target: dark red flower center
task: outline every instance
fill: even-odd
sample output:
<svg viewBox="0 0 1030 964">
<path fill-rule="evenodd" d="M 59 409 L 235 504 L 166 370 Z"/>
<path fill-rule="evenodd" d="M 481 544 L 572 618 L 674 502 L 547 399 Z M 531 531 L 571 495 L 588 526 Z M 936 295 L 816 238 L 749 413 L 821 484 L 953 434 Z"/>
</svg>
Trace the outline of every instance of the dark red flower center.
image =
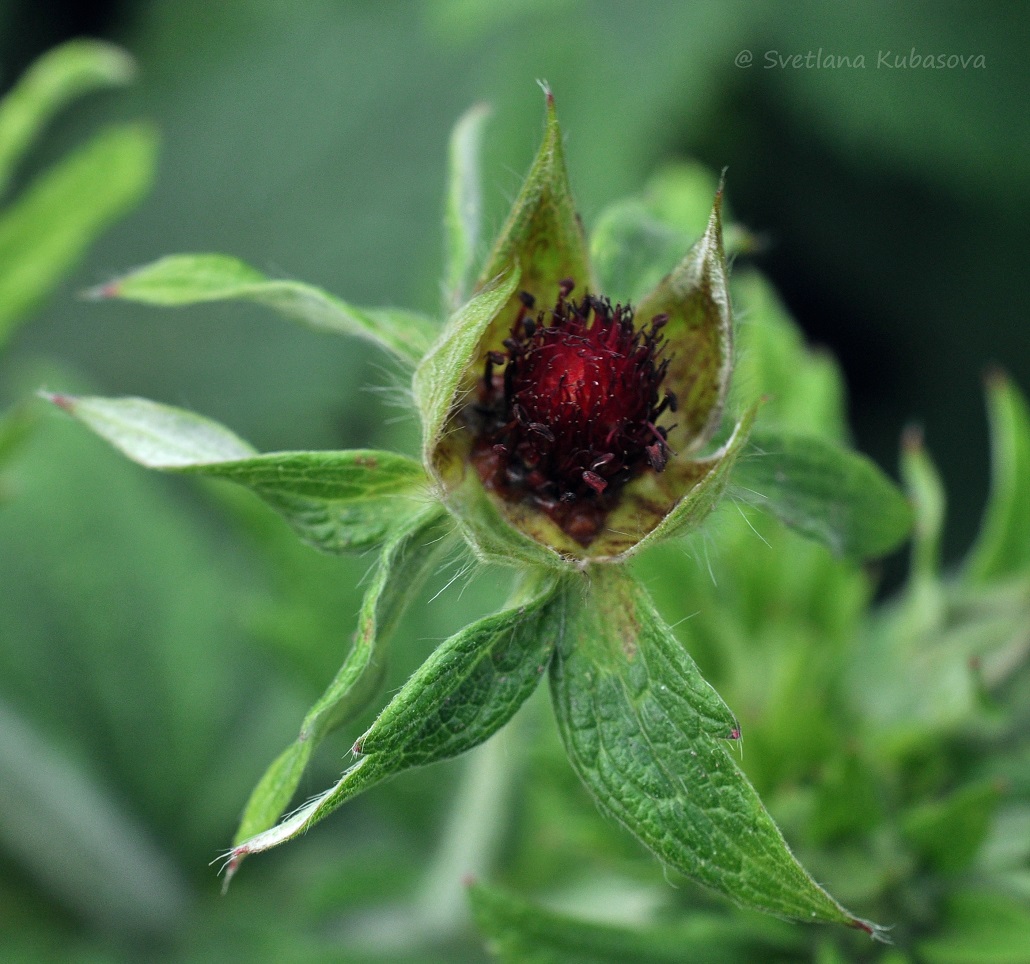
<svg viewBox="0 0 1030 964">
<path fill-rule="evenodd" d="M 533 315 L 534 299 L 523 292 L 521 309 L 501 352 L 489 353 L 477 400 L 468 413 L 476 435 L 472 459 L 485 485 L 510 501 L 529 500 L 549 514 L 566 533 L 586 547 L 596 536 L 626 483 L 646 470 L 662 471 L 668 459 L 667 429 L 656 424 L 665 409 L 675 410 L 675 396 L 661 387 L 669 360 L 663 358 L 665 343 L 660 331 L 668 318 L 656 315 L 646 330 L 635 328 L 632 308 L 587 295 L 577 302 L 570 299 L 572 280 L 562 282 L 554 309 Z"/>
</svg>

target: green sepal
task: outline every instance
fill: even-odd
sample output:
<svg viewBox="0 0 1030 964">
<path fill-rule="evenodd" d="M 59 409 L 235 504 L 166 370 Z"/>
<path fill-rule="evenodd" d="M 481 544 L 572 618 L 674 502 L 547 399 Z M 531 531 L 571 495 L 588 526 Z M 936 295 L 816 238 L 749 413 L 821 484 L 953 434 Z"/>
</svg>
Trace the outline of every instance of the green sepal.
<svg viewBox="0 0 1030 964">
<path fill-rule="evenodd" d="M 237 845 L 228 856 L 227 874 L 231 875 L 245 856 L 269 849 L 296 837 L 359 793 L 395 774 L 464 753 L 481 743 L 506 723 L 535 689 L 546 669 L 561 628 L 559 579 L 540 571 L 529 575 L 508 609 L 469 625 L 438 647 L 383 711 L 375 723 L 354 745 L 361 758 L 343 774 L 340 781 L 280 824 Z"/>
<path fill-rule="evenodd" d="M 413 381 L 415 400 L 422 420 L 424 460 L 428 466 L 436 462 L 436 451 L 448 420 L 474 382 L 468 375 L 477 346 L 484 332 L 513 293 L 519 281 L 518 269 L 504 272 L 484 287 L 452 315 L 440 336 L 416 369 Z M 445 460 L 448 456 L 441 452 L 440 459 Z"/>
<path fill-rule="evenodd" d="M 656 315 L 664 314 L 669 318 L 662 331 L 669 348 L 664 386 L 675 393 L 678 400 L 675 425 L 669 432 L 669 448 L 681 455 L 688 455 L 699 449 L 711 436 L 720 420 L 732 369 L 732 314 L 728 286 L 728 272 L 723 245 L 721 212 L 722 188 L 720 183 L 703 237 L 693 246 L 677 267 L 640 301 L 635 311 L 638 322 L 646 324 Z"/>
<path fill-rule="evenodd" d="M 382 541 L 390 532 L 401 530 L 424 510 L 428 480 L 418 462 L 393 452 L 362 450 L 267 453 L 262 455 L 222 425 L 187 411 L 138 398 L 111 399 L 48 394 L 48 398 L 133 460 L 148 468 L 233 481 L 252 490 L 285 518 L 303 540 L 326 552 L 343 552 L 367 548 Z"/>
<path fill-rule="evenodd" d="M 416 313 L 398 309 L 364 309 L 355 307 L 315 286 L 296 281 L 271 279 L 239 259 L 221 254 L 181 254 L 166 256 L 85 293 L 92 298 L 113 298 L 162 307 L 176 307 L 206 302 L 245 301 L 261 304 L 316 330 L 362 338 L 381 346 L 407 365 L 417 365 L 437 333 L 437 327 L 432 320 Z"/>
<path fill-rule="evenodd" d="M 625 827 L 665 863 L 743 906 L 798 920 L 841 923 L 875 933 L 875 928 L 846 911 L 807 874 L 791 853 L 780 832 L 728 751 L 725 742 L 741 735 L 734 716 L 699 671 L 634 578 L 620 567 L 597 567 L 589 571 L 586 584 L 566 591 L 563 630 L 551 666 L 551 691 L 559 729 L 571 763 L 600 809 Z"/>
<path fill-rule="evenodd" d="M 802 951 L 804 944 L 798 932 L 789 925 L 766 918 L 732 918 L 712 913 L 693 912 L 680 923 L 634 927 L 571 917 L 525 901 L 496 888 L 474 882 L 467 891 L 478 930 L 485 936 L 490 951 L 504 964 L 567 964 L 574 961 L 595 964 L 684 964 L 740 964 Z"/>
<path fill-rule="evenodd" d="M 351 720 L 364 709 L 379 690 L 385 668 L 385 648 L 403 611 L 427 576 L 432 561 L 439 552 L 445 529 L 442 510 L 435 506 L 409 521 L 407 527 L 395 532 L 382 550 L 371 581 L 365 593 L 351 650 L 333 680 L 305 717 L 297 739 L 274 760 L 251 794 L 234 841 L 238 844 L 272 827 L 281 816 L 295 793 L 313 751 L 328 734 Z"/>
<path fill-rule="evenodd" d="M 115 46 L 98 40 L 76 39 L 65 43 L 45 53 L 32 63 L 13 89 L 0 102 L 0 194 L 5 190 L 15 167 L 44 126 L 58 112 L 74 100 L 97 89 L 126 84 L 136 75 L 135 63 L 129 54 Z"/>
<path fill-rule="evenodd" d="M 662 474 L 646 476 L 624 494 L 624 506 L 619 506 L 612 515 L 609 524 L 617 533 L 625 532 L 627 547 L 618 558 L 626 558 L 667 539 L 688 535 L 699 527 L 715 508 L 726 490 L 733 468 L 742 453 L 759 410 L 757 403 L 745 413 L 724 445 L 710 456 L 691 461 L 670 463 Z M 628 529 L 631 517 L 644 518 L 648 512 L 655 512 L 656 507 L 660 513 L 660 521 L 642 537 Z M 651 495 L 649 490 L 659 487 L 674 498 L 666 503 Z M 673 494 L 681 487 L 687 492 L 676 502 Z M 648 482 L 648 490 L 641 486 L 641 482 Z M 624 513 L 628 517 L 624 521 L 619 516 Z"/>
<path fill-rule="evenodd" d="M 445 283 L 448 313 L 454 313 L 469 297 L 468 286 L 479 243 L 482 211 L 481 182 L 479 167 L 481 145 L 485 123 L 490 112 L 486 104 L 478 104 L 471 108 L 459 119 L 452 132 L 449 144 L 449 165 L 445 215 L 446 262 Z"/>
<path fill-rule="evenodd" d="M 138 203 L 151 184 L 156 152 L 156 135 L 147 125 L 129 124 L 110 127 L 46 170 L 0 214 L 0 345 L 11 334 L 17 321 L 36 305 L 80 258 L 90 243 L 110 224 Z"/>
<path fill-rule="evenodd" d="M 521 272 L 521 289 L 537 299 L 541 311 L 556 302 L 560 281 L 571 277 L 580 290 L 593 290 L 586 240 L 574 204 L 565 164 L 561 131 L 558 123 L 553 95 L 546 88 L 546 126 L 541 146 L 505 224 L 479 277 L 479 285 L 484 284 L 516 264 Z M 504 337 L 513 319 L 506 314 L 497 320 L 494 333 Z M 510 306 L 517 311 L 517 303 Z"/>
<path fill-rule="evenodd" d="M 1024 397 L 1015 384 L 1004 373 L 996 372 L 987 380 L 987 396 L 992 452 L 991 491 L 978 538 L 968 556 L 965 568 L 965 578 L 976 585 L 1030 569 L 1030 520 L 1030 410 Z"/>
<path fill-rule="evenodd" d="M 770 513 L 798 533 L 826 545 L 838 556 L 862 559 L 882 555 L 898 547 L 910 533 L 913 519 L 911 507 L 898 487 L 869 459 L 818 436 L 759 430 L 752 434 L 753 452 L 737 461 L 732 478 L 739 497 Z"/>
</svg>

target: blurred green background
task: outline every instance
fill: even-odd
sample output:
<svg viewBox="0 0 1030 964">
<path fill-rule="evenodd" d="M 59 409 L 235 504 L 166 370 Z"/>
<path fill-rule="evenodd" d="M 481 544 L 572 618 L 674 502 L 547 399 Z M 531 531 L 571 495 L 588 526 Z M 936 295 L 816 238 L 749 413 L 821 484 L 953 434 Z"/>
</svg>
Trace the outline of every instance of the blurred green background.
<svg viewBox="0 0 1030 964">
<path fill-rule="evenodd" d="M 972 538 L 986 493 L 989 468 L 981 374 L 996 363 L 1030 387 L 1030 337 L 1022 278 L 1030 216 L 1030 134 L 1024 9 L 1018 4 L 781 3 L 567 0 L 238 0 L 127 0 L 89 5 L 11 0 L 0 5 L 0 79 L 6 89 L 37 54 L 71 35 L 99 35 L 125 46 L 139 61 L 139 81 L 123 91 L 95 95 L 56 118 L 19 177 L 22 185 L 108 119 L 144 118 L 161 133 L 160 162 L 152 195 L 93 246 L 87 258 L 15 337 L 0 362 L 0 407 L 40 385 L 147 396 L 220 419 L 261 449 L 415 446 L 416 426 L 391 404 L 396 378 L 372 349 L 294 328 L 251 306 L 209 306 L 173 313 L 78 300 L 76 292 L 168 252 L 227 251 L 268 272 L 315 282 L 354 303 L 438 311 L 445 149 L 452 122 L 476 100 L 494 107 L 485 152 L 487 237 L 498 227 L 536 147 L 543 120 L 538 78 L 556 91 L 575 195 L 588 226 L 605 204 L 638 189 L 662 163 L 691 156 L 727 173 L 733 214 L 764 242 L 750 259 L 771 277 L 811 339 L 837 355 L 848 379 L 855 443 L 893 473 L 901 428 L 919 421 L 952 495 L 945 553 L 954 559 Z M 52 763 L 55 784 L 93 815 L 88 832 L 75 836 L 78 803 L 24 824 L 0 823 L 0 940 L 7 960 L 59 946 L 68 957 L 169 953 L 199 959 L 316 959 L 359 933 L 405 930 L 375 903 L 423 872 L 461 764 L 410 776 L 362 801 L 291 849 L 249 864 L 225 902 L 206 863 L 228 842 L 249 788 L 335 667 L 351 634 L 365 559 L 326 560 L 288 542 L 269 519 L 243 536 L 197 487 L 145 475 L 66 422 L 49 418 L 18 464 L 13 501 L 0 510 L 0 695 L 13 714 L 0 730 Z M 417 607 L 391 677 L 395 686 L 432 645 L 498 596 L 489 576 L 463 596 L 467 612 Z M 985 67 L 942 69 L 877 65 L 911 54 L 982 55 Z M 783 57 L 864 57 L 864 67 L 779 67 Z M 346 740 L 329 751 L 306 790 L 313 793 L 337 771 Z"/>
</svg>

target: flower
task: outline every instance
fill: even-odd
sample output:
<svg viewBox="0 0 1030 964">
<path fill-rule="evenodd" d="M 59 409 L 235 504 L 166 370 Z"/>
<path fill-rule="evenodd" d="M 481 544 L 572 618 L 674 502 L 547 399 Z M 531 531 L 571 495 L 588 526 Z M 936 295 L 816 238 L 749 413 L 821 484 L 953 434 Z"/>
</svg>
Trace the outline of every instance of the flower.
<svg viewBox="0 0 1030 964">
<path fill-rule="evenodd" d="M 416 373 L 415 386 L 423 417 L 425 462 L 447 505 L 482 558 L 498 560 L 522 559 L 559 568 L 622 560 L 657 539 L 697 525 L 714 505 L 750 426 L 750 415 L 721 449 L 706 458 L 697 457 L 719 426 L 731 372 L 732 329 L 721 221 L 721 185 L 704 235 L 671 273 L 633 307 L 609 301 L 594 279 L 582 227 L 571 198 L 553 97 L 547 90 L 547 124 L 542 146 L 471 298 L 455 315 Z"/>
<path fill-rule="evenodd" d="M 454 137 L 449 278 L 455 310 L 442 330 L 430 319 L 404 311 L 357 309 L 308 284 L 270 279 L 235 259 L 218 255 L 171 255 L 101 287 L 95 294 L 169 306 L 230 298 L 259 301 L 315 327 L 373 340 L 414 368 L 413 393 L 422 423 L 422 462 L 393 452 L 257 452 L 228 429 L 197 415 L 141 399 L 49 398 L 144 466 L 232 480 L 249 487 L 283 515 L 306 541 L 330 553 L 379 547 L 350 652 L 290 745 L 274 760 L 250 796 L 228 863 L 227 879 L 244 858 L 295 838 L 348 800 L 386 778 L 471 750 L 504 726 L 548 674 L 556 721 L 571 764 L 602 810 L 621 823 L 663 861 L 745 905 L 795 919 L 833 921 L 874 931 L 835 902 L 798 864 L 749 782 L 726 750 L 742 736 L 736 716 L 706 681 L 625 561 L 648 545 L 693 531 L 715 507 L 736 468 L 735 482 L 787 524 L 843 554 L 876 555 L 893 547 L 907 532 L 911 515 L 903 498 L 873 466 L 818 437 L 767 431 L 749 464 L 738 459 L 757 414 L 753 405 L 733 428 L 722 424 L 732 365 L 731 313 L 721 223 L 721 184 L 702 236 L 674 269 L 631 304 L 599 286 L 568 185 L 553 98 L 548 90 L 545 137 L 521 193 L 471 292 L 462 286 L 476 244 L 464 214 L 470 205 L 463 169 L 483 113 L 468 114 Z M 509 604 L 443 641 L 352 746 L 356 759 L 335 785 L 283 819 L 317 743 L 363 710 L 379 686 L 391 627 L 456 530 L 481 561 L 502 563 L 517 573 Z"/>
</svg>

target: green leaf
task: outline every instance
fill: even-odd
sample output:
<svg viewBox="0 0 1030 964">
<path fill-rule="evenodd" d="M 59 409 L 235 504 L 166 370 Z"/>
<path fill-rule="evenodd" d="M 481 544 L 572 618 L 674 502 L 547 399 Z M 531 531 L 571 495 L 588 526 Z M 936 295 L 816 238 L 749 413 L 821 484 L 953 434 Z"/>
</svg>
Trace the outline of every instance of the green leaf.
<svg viewBox="0 0 1030 964">
<path fill-rule="evenodd" d="M 996 372 L 987 381 L 987 395 L 992 447 L 992 486 L 980 533 L 966 563 L 965 578 L 974 583 L 982 583 L 1026 570 L 1030 564 L 1030 416 L 1026 401 L 1016 385 L 1004 374 Z"/>
<path fill-rule="evenodd" d="M 902 825 L 903 836 L 922 858 L 940 873 L 952 873 L 966 869 L 974 860 L 989 831 L 1002 794 L 994 781 L 984 781 L 963 787 L 943 799 L 926 802 L 906 813 Z"/>
<path fill-rule="evenodd" d="M 818 437 L 781 432 L 759 431 L 752 434 L 755 454 L 737 461 L 733 477 L 739 496 L 776 516 L 782 522 L 807 537 L 826 544 L 837 556 L 863 558 L 881 555 L 897 547 L 912 530 L 912 510 L 903 495 L 870 459 Z"/>
<path fill-rule="evenodd" d="M 552 696 L 559 729 L 571 763 L 602 811 L 620 823 L 667 864 L 743 906 L 798 920 L 842 923 L 874 933 L 874 927 L 852 916 L 812 880 L 793 856 L 753 788 L 726 749 L 725 741 L 739 739 L 740 731 L 733 714 L 705 680 L 634 578 L 616 567 L 596 567 L 588 572 L 589 584 L 566 592 L 563 629 L 551 668 Z"/>
<path fill-rule="evenodd" d="M 931 964 L 1030 964 L 1030 943 L 1026 940 L 1030 931 L 1030 912 L 1024 903 L 1004 894 L 979 891 L 964 891 L 956 894 L 949 900 L 944 919 L 945 925 L 933 938 L 918 943 L 919 960 Z"/>
<path fill-rule="evenodd" d="M 732 315 L 728 287 L 728 273 L 723 245 L 721 216 L 722 188 L 720 183 L 703 237 L 694 245 L 676 268 L 653 290 L 642 299 L 637 307 L 637 317 L 645 322 L 662 313 L 669 319 L 662 330 L 669 348 L 665 386 L 674 392 L 678 400 L 676 424 L 669 432 L 669 443 L 673 451 L 688 455 L 707 442 L 720 420 L 732 369 Z"/>
<path fill-rule="evenodd" d="M 766 920 L 740 920 L 708 913 L 694 913 L 681 924 L 635 928 L 573 918 L 529 903 L 497 889 L 474 883 L 468 891 L 478 930 L 486 937 L 489 951 L 505 964 L 626 964 L 745 964 L 802 949 L 801 940 L 785 925 Z"/>
<path fill-rule="evenodd" d="M 739 322 L 731 398 L 736 407 L 743 408 L 756 398 L 765 397 L 761 422 L 780 430 L 823 436 L 839 441 L 846 439 L 845 389 L 842 375 L 834 359 L 824 352 L 807 347 L 801 330 L 790 316 L 770 283 L 755 271 L 745 271 L 734 275 L 732 287 L 734 304 Z"/>
<path fill-rule="evenodd" d="M 234 842 L 238 844 L 272 827 L 282 814 L 292 798 L 314 750 L 327 735 L 352 719 L 367 706 L 380 687 L 385 669 L 385 648 L 400 617 L 428 574 L 431 562 L 438 553 L 445 530 L 441 508 L 434 507 L 413 519 L 384 546 L 363 601 L 351 650 L 333 680 L 305 717 L 298 738 L 272 763 L 251 794 Z"/>
<path fill-rule="evenodd" d="M 0 194 L 6 189 L 14 168 L 46 123 L 68 103 L 94 90 L 127 83 L 135 77 L 135 64 L 131 57 L 118 47 L 96 40 L 79 39 L 70 41 L 52 49 L 37 59 L 0 103 Z"/>
<path fill-rule="evenodd" d="M 230 852 L 227 872 L 230 877 L 245 856 L 270 849 L 299 835 L 350 799 L 379 782 L 405 770 L 459 755 L 483 742 L 508 721 L 536 687 L 547 666 L 560 629 L 560 606 L 556 605 L 556 579 L 542 574 L 529 577 L 510 608 L 469 625 L 441 645 L 409 680 L 354 747 L 362 757 L 345 772 L 337 784 L 273 828 L 238 845 Z"/>
<path fill-rule="evenodd" d="M 149 186 L 153 171 L 156 141 L 153 132 L 143 125 L 125 125 L 110 128 L 45 172 L 0 215 L 0 345 L 11 335 L 15 322 L 40 301 L 79 258 L 98 234 L 138 202 Z"/>
<path fill-rule="evenodd" d="M 425 506 L 426 476 L 418 462 L 396 453 L 365 450 L 333 452 L 293 452 L 256 454 L 254 449 L 222 425 L 186 411 L 139 398 L 110 399 L 61 395 L 45 396 L 138 463 L 149 468 L 228 480 L 250 488 L 282 515 L 305 541 L 327 552 L 342 552 L 365 548 L 381 542 L 388 533 L 408 524 Z"/>
<path fill-rule="evenodd" d="M 940 567 L 941 538 L 946 514 L 946 497 L 940 477 L 924 446 L 922 435 L 919 431 L 910 428 L 903 437 L 902 446 L 901 473 L 913 512 L 911 571 L 913 580 L 935 580 L 939 573 Z"/>
<path fill-rule="evenodd" d="M 227 300 L 248 301 L 264 305 L 316 330 L 358 337 L 378 344 L 408 365 L 417 365 L 437 332 L 436 324 L 424 316 L 398 309 L 359 309 L 314 286 L 295 281 L 271 279 L 239 259 L 219 254 L 182 254 L 166 256 L 88 292 L 91 297 L 114 298 L 163 307 L 174 307 Z"/>
<path fill-rule="evenodd" d="M 445 281 L 449 312 L 456 311 L 469 296 L 468 286 L 479 243 L 482 211 L 481 183 L 479 165 L 484 126 L 490 112 L 486 105 L 478 104 L 470 109 L 460 118 L 451 135 L 449 147 L 449 174 L 445 213 L 446 257 Z"/>
</svg>

